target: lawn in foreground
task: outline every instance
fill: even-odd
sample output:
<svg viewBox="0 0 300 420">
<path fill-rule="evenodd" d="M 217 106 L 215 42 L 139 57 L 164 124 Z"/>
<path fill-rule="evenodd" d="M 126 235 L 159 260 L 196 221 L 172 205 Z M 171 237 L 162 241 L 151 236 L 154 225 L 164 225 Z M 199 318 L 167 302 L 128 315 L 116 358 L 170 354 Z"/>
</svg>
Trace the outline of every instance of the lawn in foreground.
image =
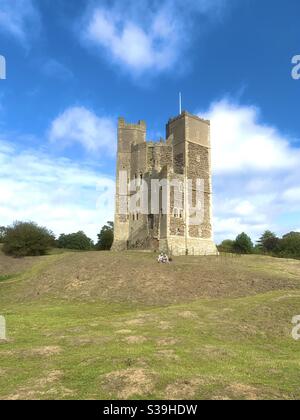
<svg viewBox="0 0 300 420">
<path fill-rule="evenodd" d="M 30 398 L 55 399 L 74 398 L 78 399 L 143 398 L 211 398 L 216 399 L 231 398 L 300 398 L 299 382 L 300 352 L 299 343 L 291 340 L 291 318 L 299 310 L 300 296 L 289 292 L 288 296 L 277 292 L 261 296 L 232 300 L 199 301 L 184 305 L 179 305 L 162 308 L 145 308 L 114 304 L 94 303 L 41 302 L 37 305 L 27 304 L 7 307 L 3 312 L 7 316 L 9 343 L 0 345 L 0 398 L 26 399 Z"/>
<path fill-rule="evenodd" d="M 19 295 L 27 278 L 25 274 L 6 287 L 2 281 L 0 292 L 7 291 L 9 298 L 6 303 L 5 295 L 0 296 L 0 313 L 6 317 L 9 342 L 0 344 L 0 399 L 163 399 L 263 399 L 299 399 L 300 343 L 291 338 L 292 317 L 300 313 L 300 293 L 298 289 L 272 291 L 241 297 L 200 298 L 180 304 L 176 303 L 152 304 L 141 302 L 120 301 L 120 296 L 116 295 L 116 301 L 106 301 L 102 298 L 84 300 L 77 297 L 62 300 L 56 294 L 21 300 Z M 43 260 L 38 262 L 47 275 L 49 269 Z M 15 303 L 11 290 L 18 291 Z M 37 273 L 39 268 L 31 269 L 30 276 Z M 194 264 L 195 259 L 184 261 Z M 267 259 L 267 266 L 272 263 Z"/>
</svg>

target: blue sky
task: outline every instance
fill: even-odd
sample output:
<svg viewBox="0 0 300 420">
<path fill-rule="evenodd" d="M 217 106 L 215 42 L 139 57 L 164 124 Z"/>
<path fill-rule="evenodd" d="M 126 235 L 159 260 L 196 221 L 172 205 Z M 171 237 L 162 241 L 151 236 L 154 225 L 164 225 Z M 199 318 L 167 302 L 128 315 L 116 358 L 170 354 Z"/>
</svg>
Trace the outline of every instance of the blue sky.
<svg viewBox="0 0 300 420">
<path fill-rule="evenodd" d="M 53 229 L 56 234 L 84 229 L 93 239 L 102 224 L 113 217 L 113 204 L 116 138 L 115 132 L 116 120 L 120 115 L 133 122 L 144 118 L 147 122 L 149 139 L 155 140 L 164 135 L 166 121 L 178 113 L 178 92 L 182 91 L 184 108 L 212 120 L 213 167 L 214 173 L 214 226 L 217 242 L 245 230 L 255 238 L 268 227 L 279 234 L 292 230 L 300 230 L 300 166 L 300 123 L 298 107 L 300 95 L 300 81 L 291 77 L 293 56 L 300 54 L 300 1 L 240 0 L 108 0 L 0 0 L 0 54 L 6 58 L 7 78 L 0 81 L 0 225 L 10 224 L 15 220 L 34 220 Z"/>
</svg>

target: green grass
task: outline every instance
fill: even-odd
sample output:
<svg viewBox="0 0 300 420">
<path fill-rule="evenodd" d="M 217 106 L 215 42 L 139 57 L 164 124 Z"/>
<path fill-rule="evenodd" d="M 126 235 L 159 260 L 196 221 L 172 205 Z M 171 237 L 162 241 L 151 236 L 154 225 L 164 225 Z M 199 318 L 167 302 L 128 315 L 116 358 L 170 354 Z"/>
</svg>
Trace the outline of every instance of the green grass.
<svg viewBox="0 0 300 420">
<path fill-rule="evenodd" d="M 10 279 L 15 278 L 18 276 L 15 274 L 13 275 L 0 275 L 0 282 L 3 281 L 9 280 Z"/>
<path fill-rule="evenodd" d="M 0 289 L 0 313 L 6 317 L 9 341 L 0 345 L 0 399 L 113 399 L 117 398 L 154 399 L 168 398 L 223 399 L 299 399 L 300 344 L 291 338 L 292 317 L 300 313 L 300 290 L 293 286 L 288 290 L 276 290 L 238 297 L 196 298 L 188 301 L 183 292 L 182 303 L 153 303 L 153 300 L 132 302 L 124 295 L 123 301 L 118 297 L 81 299 L 77 296 L 65 300 L 51 292 L 39 296 L 21 299 L 18 293 L 23 293 L 24 284 L 43 271 L 49 276 L 50 263 L 66 262 L 62 256 L 53 256 L 38 260 L 36 264 L 18 278 L 15 285 L 2 285 Z M 277 273 L 279 266 L 273 267 L 270 259 L 263 260 L 264 270 Z M 199 270 L 196 259 L 181 260 L 191 269 Z M 127 260 L 137 258 L 137 253 L 121 257 Z M 294 276 L 293 268 L 287 267 L 289 275 Z M 253 270 L 253 277 L 257 277 L 257 266 Z M 248 259 L 237 264 L 245 264 Z"/>
</svg>

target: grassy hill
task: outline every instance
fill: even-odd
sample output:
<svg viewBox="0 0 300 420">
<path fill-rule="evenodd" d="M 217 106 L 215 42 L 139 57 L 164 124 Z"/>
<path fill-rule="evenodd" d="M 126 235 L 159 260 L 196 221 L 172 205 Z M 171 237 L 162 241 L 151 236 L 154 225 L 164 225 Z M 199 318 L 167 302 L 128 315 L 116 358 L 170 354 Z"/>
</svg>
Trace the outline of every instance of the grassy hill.
<svg viewBox="0 0 300 420">
<path fill-rule="evenodd" d="M 291 338 L 292 316 L 300 314 L 300 261 L 280 260 L 258 256 L 236 257 L 179 257 L 169 266 L 158 265 L 153 254 L 136 252 L 120 254 L 92 252 L 86 253 L 67 253 L 17 260 L 0 254 L 0 315 L 6 316 L 7 324 L 8 342 L 0 343 L 0 399 L 7 399 L 98 399 L 129 398 L 262 399 L 299 399 L 300 343 Z"/>
</svg>

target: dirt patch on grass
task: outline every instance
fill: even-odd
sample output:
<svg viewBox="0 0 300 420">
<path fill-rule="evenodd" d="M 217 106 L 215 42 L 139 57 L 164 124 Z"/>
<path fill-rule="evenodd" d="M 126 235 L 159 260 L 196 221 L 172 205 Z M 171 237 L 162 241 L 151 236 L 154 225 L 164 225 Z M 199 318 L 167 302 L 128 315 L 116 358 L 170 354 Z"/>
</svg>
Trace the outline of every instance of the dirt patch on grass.
<svg viewBox="0 0 300 420">
<path fill-rule="evenodd" d="M 247 385 L 239 383 L 235 383 L 231 385 L 226 389 L 230 392 L 229 393 L 233 394 L 234 398 L 240 399 L 253 400 L 257 400 L 260 394 L 259 390 L 257 388 Z"/>
<path fill-rule="evenodd" d="M 142 396 L 146 398 L 152 391 L 154 388 L 154 377 L 152 373 L 145 369 L 139 368 L 137 369 L 131 368 L 122 371 L 118 371 L 112 372 L 104 376 L 102 380 L 102 386 L 111 396 L 115 396 L 120 399 L 127 399 L 131 398 L 135 396 Z"/>
<path fill-rule="evenodd" d="M 179 356 L 176 355 L 174 350 L 170 349 L 166 350 L 160 350 L 154 355 L 160 359 L 175 360 L 179 360 Z"/>
<path fill-rule="evenodd" d="M 194 399 L 198 392 L 199 388 L 204 382 L 200 378 L 194 378 L 187 380 L 177 381 L 174 383 L 167 386 L 164 395 L 164 399 L 173 400 L 190 400 Z"/>
<path fill-rule="evenodd" d="M 29 349 L 21 349 L 4 351 L 0 352 L 0 356 L 17 357 L 27 358 L 32 357 L 50 357 L 58 355 L 62 352 L 62 348 L 58 346 L 46 346 L 44 347 L 35 348 Z"/>
<path fill-rule="evenodd" d="M 63 372 L 59 370 L 49 371 L 46 375 L 37 379 L 31 381 L 26 385 L 17 388 L 15 392 L 9 395 L 4 398 L 6 400 L 26 400 L 43 399 L 51 396 L 52 395 L 58 398 L 62 398 L 70 396 L 74 394 L 74 392 L 62 386 L 60 382 L 63 378 Z"/>
<path fill-rule="evenodd" d="M 34 356 L 49 357 L 60 354 L 62 352 L 62 348 L 58 346 L 46 346 L 44 347 L 37 348 L 27 351 L 26 350 L 26 354 Z"/>
<path fill-rule="evenodd" d="M 125 322 L 126 325 L 131 326 L 140 326 L 145 324 L 145 320 L 141 318 L 136 318 L 138 319 L 133 319 Z"/>
<path fill-rule="evenodd" d="M 185 319 L 197 319 L 198 317 L 199 316 L 195 313 L 191 311 L 182 311 L 184 312 L 179 312 L 179 316 Z"/>
<path fill-rule="evenodd" d="M 0 368 L 0 377 L 2 377 L 6 376 L 7 372 L 7 369 Z"/>
<path fill-rule="evenodd" d="M 170 337 L 166 337 L 168 338 L 162 338 L 157 340 L 158 347 L 159 346 L 172 346 L 177 344 L 178 343 L 178 339 Z"/>
<path fill-rule="evenodd" d="M 145 337 L 141 336 L 129 336 L 125 338 L 121 341 L 128 343 L 129 344 L 141 344 L 147 341 L 147 339 Z"/>
<path fill-rule="evenodd" d="M 164 331 L 171 329 L 172 327 L 171 323 L 166 321 L 160 321 L 160 324 L 159 322 L 158 328 Z"/>
<path fill-rule="evenodd" d="M 216 360 L 232 358 L 236 355 L 235 354 L 232 350 L 228 350 L 222 347 L 218 347 L 210 345 L 207 345 L 203 346 L 197 350 L 197 353 L 204 357 L 202 358 L 209 359 L 218 359 Z"/>
<path fill-rule="evenodd" d="M 291 395 L 287 395 L 281 392 L 277 389 L 274 389 L 268 386 L 267 388 L 262 386 L 258 388 L 254 386 L 243 383 L 233 383 L 229 385 L 223 387 L 222 392 L 217 395 L 213 395 L 210 399 L 215 400 L 248 400 L 252 401 L 261 400 L 291 400 Z M 292 400 L 297 399 L 297 397 L 293 395 Z"/>
<path fill-rule="evenodd" d="M 68 344 L 75 347 L 79 346 L 100 345 L 105 344 L 111 341 L 112 341 L 113 337 L 109 336 L 102 336 L 98 337 L 69 337 L 67 338 Z"/>
<path fill-rule="evenodd" d="M 125 335 L 127 334 L 131 334 L 132 332 L 132 330 L 126 329 L 122 329 L 115 332 L 118 334 L 125 334 Z"/>
</svg>

